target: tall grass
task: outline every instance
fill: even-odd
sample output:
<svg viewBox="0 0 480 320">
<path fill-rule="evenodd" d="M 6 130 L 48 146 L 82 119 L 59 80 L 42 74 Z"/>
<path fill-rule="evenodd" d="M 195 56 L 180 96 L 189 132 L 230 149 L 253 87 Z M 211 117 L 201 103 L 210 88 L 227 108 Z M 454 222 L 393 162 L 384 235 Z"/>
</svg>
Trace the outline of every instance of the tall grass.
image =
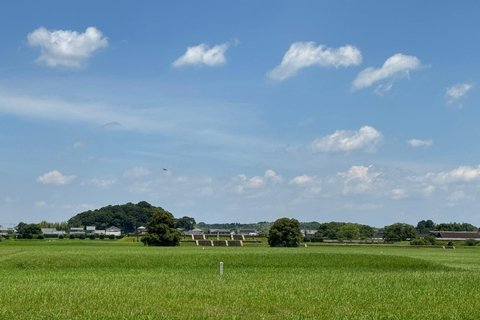
<svg viewBox="0 0 480 320">
<path fill-rule="evenodd" d="M 247 247 L 218 248 L 193 246 L 170 248 L 145 247 L 138 243 L 78 240 L 74 241 L 3 241 L 0 246 L 0 319 L 320 319 L 477 319 L 480 308 L 480 247 L 451 250 L 419 248 L 330 247 L 286 248 Z M 219 277 L 218 270 L 220 260 L 224 263 L 224 275 Z"/>
</svg>

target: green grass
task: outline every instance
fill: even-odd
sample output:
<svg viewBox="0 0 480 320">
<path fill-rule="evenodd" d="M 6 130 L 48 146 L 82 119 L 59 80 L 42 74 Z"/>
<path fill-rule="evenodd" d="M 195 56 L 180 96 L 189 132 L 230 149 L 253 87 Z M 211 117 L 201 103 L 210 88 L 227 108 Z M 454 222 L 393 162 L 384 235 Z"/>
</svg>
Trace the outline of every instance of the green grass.
<svg viewBox="0 0 480 320">
<path fill-rule="evenodd" d="M 274 248 L 251 246 L 226 248 L 186 246 L 170 248 L 144 247 L 142 243 L 127 241 L 64 239 L 47 241 L 2 241 L 0 245 L 0 319 L 320 319 L 478 319 L 480 311 L 480 247 L 475 247 L 446 250 L 434 248 L 310 246 L 306 248 Z M 219 261 L 224 261 L 224 276 L 218 276 Z"/>
</svg>

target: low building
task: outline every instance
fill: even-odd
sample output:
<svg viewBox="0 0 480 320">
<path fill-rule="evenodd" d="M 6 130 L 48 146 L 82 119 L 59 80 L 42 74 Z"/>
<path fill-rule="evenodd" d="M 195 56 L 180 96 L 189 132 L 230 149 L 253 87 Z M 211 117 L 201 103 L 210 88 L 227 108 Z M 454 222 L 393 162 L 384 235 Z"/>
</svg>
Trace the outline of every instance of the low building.
<svg viewBox="0 0 480 320">
<path fill-rule="evenodd" d="M 14 228 L 2 227 L 0 227 L 0 234 L 4 235 L 9 234 L 13 234 L 14 232 Z"/>
<path fill-rule="evenodd" d="M 100 234 L 105 234 L 106 232 L 106 230 L 96 230 L 95 229 L 94 234 L 102 235 Z"/>
<path fill-rule="evenodd" d="M 304 237 L 313 237 L 315 234 L 317 230 L 302 229 L 301 232 Z"/>
<path fill-rule="evenodd" d="M 120 236 L 121 234 L 121 230 L 117 227 L 114 226 L 110 227 L 105 230 L 105 234 L 107 235 L 111 235 Z"/>
<path fill-rule="evenodd" d="M 89 234 L 95 234 L 96 227 L 94 226 L 87 226 L 86 228 L 86 232 L 87 236 Z"/>
<path fill-rule="evenodd" d="M 478 232 L 470 231 L 430 231 L 430 235 L 432 235 L 437 239 L 435 240 L 448 241 L 464 241 L 469 239 L 473 239 L 477 241 L 480 241 L 480 235 Z"/>
<path fill-rule="evenodd" d="M 240 229 L 239 231 L 238 229 L 238 234 L 243 235 L 257 236 L 258 235 L 258 231 L 255 229 Z"/>
<path fill-rule="evenodd" d="M 209 234 L 212 234 L 217 235 L 215 234 L 224 235 L 230 235 L 231 233 L 231 231 L 226 229 L 209 229 Z"/>
<path fill-rule="evenodd" d="M 59 231 L 55 228 L 41 228 L 42 234 L 47 235 L 65 235 L 66 232 L 62 230 Z"/>
<path fill-rule="evenodd" d="M 146 233 L 147 232 L 147 228 L 143 226 L 141 226 L 137 228 L 137 231 L 139 235 L 142 235 Z"/>
<path fill-rule="evenodd" d="M 191 230 L 187 232 L 187 235 L 203 235 L 204 233 L 204 231 L 200 229 L 196 228 L 196 229 Z"/>
<path fill-rule="evenodd" d="M 85 234 L 84 228 L 82 227 L 71 227 L 70 230 L 70 234 Z"/>
</svg>

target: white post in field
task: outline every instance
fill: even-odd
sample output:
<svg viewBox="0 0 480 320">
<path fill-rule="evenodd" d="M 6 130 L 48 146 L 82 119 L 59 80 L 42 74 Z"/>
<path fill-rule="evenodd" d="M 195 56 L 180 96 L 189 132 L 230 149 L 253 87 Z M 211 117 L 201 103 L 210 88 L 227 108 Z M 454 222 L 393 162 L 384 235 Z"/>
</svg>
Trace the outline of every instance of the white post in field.
<svg viewBox="0 0 480 320">
<path fill-rule="evenodd" d="M 223 275 L 223 262 L 220 262 L 220 275 Z"/>
</svg>

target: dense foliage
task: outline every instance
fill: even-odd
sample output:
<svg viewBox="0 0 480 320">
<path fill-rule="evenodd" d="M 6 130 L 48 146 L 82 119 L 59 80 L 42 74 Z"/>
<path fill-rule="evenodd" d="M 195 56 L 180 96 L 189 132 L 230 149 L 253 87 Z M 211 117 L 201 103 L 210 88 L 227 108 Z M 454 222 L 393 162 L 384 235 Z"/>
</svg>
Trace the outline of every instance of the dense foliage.
<svg viewBox="0 0 480 320">
<path fill-rule="evenodd" d="M 16 227 L 17 232 L 19 237 L 26 239 L 32 239 L 34 235 L 38 235 L 42 233 L 41 229 L 38 225 L 33 223 L 29 224 L 23 223 L 25 222 L 20 222 Z"/>
<path fill-rule="evenodd" d="M 109 205 L 95 210 L 91 210 L 80 213 L 68 220 L 68 225 L 71 227 L 90 226 L 94 226 L 98 229 L 105 229 L 112 226 L 118 227 L 125 233 L 134 232 L 136 227 L 138 226 L 147 224 L 151 218 L 154 210 L 165 211 L 160 207 L 151 206 L 148 202 L 142 201 L 136 204 L 129 203 L 122 205 Z"/>
<path fill-rule="evenodd" d="M 294 219 L 282 218 L 275 221 L 269 231 L 268 236 L 268 242 L 271 247 L 297 247 L 300 243 L 301 239 L 303 238 L 301 233 L 299 220 Z"/>
<path fill-rule="evenodd" d="M 367 239 L 372 237 L 374 233 L 374 229 L 367 225 L 363 225 L 354 223 L 336 222 L 321 223 L 316 236 L 321 238 L 334 240 L 338 239 L 341 240 L 346 239 L 350 240 L 363 239 Z"/>
<path fill-rule="evenodd" d="M 416 229 L 420 233 L 426 233 L 433 230 L 438 231 L 478 231 L 478 228 L 469 223 L 456 223 L 458 222 L 442 223 L 437 224 L 430 220 L 422 220 L 418 222 Z"/>
<path fill-rule="evenodd" d="M 142 241 L 145 245 L 152 246 L 176 246 L 180 244 L 180 240 L 181 234 L 175 227 L 175 221 L 173 215 L 167 211 L 155 209 L 152 217 L 150 221 L 147 226 L 147 233 L 143 236 Z"/>
<path fill-rule="evenodd" d="M 414 226 L 408 224 L 402 223 L 395 223 L 391 225 L 389 225 L 384 227 L 383 231 L 384 235 L 384 239 L 387 241 L 404 241 L 410 239 L 414 239 L 416 236 L 416 230 Z"/>
<path fill-rule="evenodd" d="M 176 224 L 176 228 L 183 228 L 187 230 L 192 230 L 195 228 L 196 222 L 194 218 L 193 217 L 189 217 L 185 216 L 177 220 Z"/>
</svg>

